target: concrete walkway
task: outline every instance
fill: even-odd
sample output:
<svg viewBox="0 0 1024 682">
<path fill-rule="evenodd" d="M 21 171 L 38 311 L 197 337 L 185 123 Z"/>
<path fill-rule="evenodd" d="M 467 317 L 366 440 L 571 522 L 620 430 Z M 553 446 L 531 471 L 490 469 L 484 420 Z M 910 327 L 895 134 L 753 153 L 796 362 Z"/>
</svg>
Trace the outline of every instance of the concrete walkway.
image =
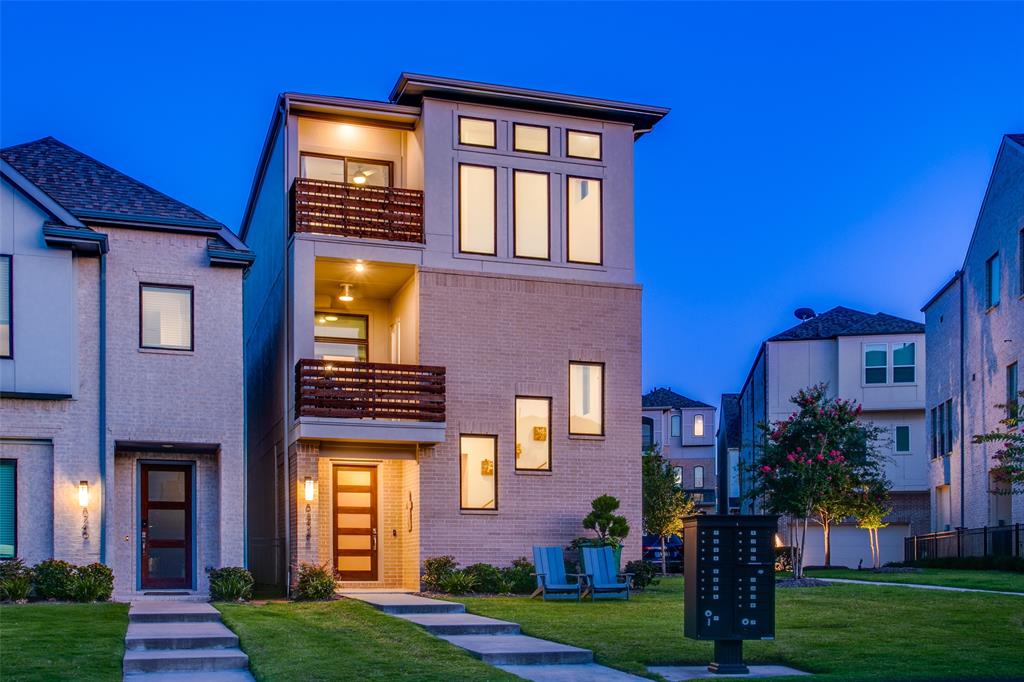
<svg viewBox="0 0 1024 682">
<path fill-rule="evenodd" d="M 593 663 L 593 653 L 589 650 L 523 635 L 518 624 L 466 613 L 464 604 L 432 599 L 409 594 L 344 592 L 343 596 L 364 602 L 385 613 L 421 626 L 432 634 L 461 648 L 482 661 L 533 682 L 641 682 L 646 679 Z"/>
<path fill-rule="evenodd" d="M 971 588 L 965 588 L 924 584 L 861 580 L 849 579 L 827 578 L 814 578 L 827 582 L 856 585 L 864 584 L 869 585 L 891 587 L 902 587 L 933 590 L 972 593 L 1006 595 L 1024 597 L 1024 593 L 1018 592 L 1001 591 Z"/>
<path fill-rule="evenodd" d="M 220 613 L 209 604 L 185 601 L 146 601 L 132 603 L 129 613 L 129 624 L 125 639 L 125 653 L 123 662 L 124 680 L 143 682 L 250 682 L 254 680 L 248 669 L 248 657 L 239 647 L 238 637 L 222 623 Z"/>
</svg>

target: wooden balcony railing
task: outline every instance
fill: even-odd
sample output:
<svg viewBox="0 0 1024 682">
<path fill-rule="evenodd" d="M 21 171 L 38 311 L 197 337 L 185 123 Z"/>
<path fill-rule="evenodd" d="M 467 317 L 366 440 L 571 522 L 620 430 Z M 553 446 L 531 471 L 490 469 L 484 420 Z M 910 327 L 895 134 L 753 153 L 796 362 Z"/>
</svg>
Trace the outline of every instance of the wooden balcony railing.
<svg viewBox="0 0 1024 682">
<path fill-rule="evenodd" d="M 327 361 L 315 359 L 303 359 L 298 362 L 296 370 L 296 413 L 298 417 L 309 416 L 339 418 L 392 419 L 442 423 L 445 419 L 445 368 L 399 364 Z"/>
<path fill-rule="evenodd" d="M 391 187 L 380 187 L 296 178 L 292 194 L 293 230 L 299 232 L 313 232 L 348 237 L 365 238 L 424 243 L 423 215 L 423 191 Z"/>
</svg>

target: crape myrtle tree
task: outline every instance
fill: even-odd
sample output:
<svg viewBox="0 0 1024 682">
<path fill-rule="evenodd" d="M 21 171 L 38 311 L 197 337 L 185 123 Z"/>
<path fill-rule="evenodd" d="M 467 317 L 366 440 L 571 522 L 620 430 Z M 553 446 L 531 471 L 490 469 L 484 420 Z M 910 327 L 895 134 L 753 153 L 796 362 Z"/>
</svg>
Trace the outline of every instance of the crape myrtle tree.
<svg viewBox="0 0 1024 682">
<path fill-rule="evenodd" d="M 661 547 L 661 575 L 667 574 L 666 539 L 672 535 L 681 535 L 683 530 L 683 518 L 693 514 L 695 510 L 695 504 L 691 498 L 677 486 L 671 465 L 654 447 L 644 453 L 642 460 L 642 508 L 644 532 L 659 536 Z"/>
<path fill-rule="evenodd" d="M 883 478 L 863 482 L 861 486 L 854 492 L 853 516 L 857 519 L 858 527 L 868 530 L 873 568 L 879 568 L 881 564 L 879 537 L 878 530 L 889 525 L 884 519 L 892 510 L 889 504 L 890 482 Z"/>
<path fill-rule="evenodd" d="M 994 464 L 989 470 L 994 482 L 1000 486 L 997 490 L 990 491 L 999 494 L 1024 494 L 1024 434 L 1018 427 L 1024 419 L 1024 392 L 1020 392 L 1017 399 L 1011 403 L 995 405 L 1000 409 L 1005 410 L 1006 417 L 999 422 L 1005 429 L 997 429 L 988 433 L 975 435 L 972 440 L 978 444 L 994 443 L 998 448 L 993 456 Z"/>
<path fill-rule="evenodd" d="M 882 458 L 874 447 L 883 430 L 860 420 L 861 408 L 856 402 L 828 397 L 825 383 L 800 390 L 791 400 L 798 408 L 788 419 L 761 426 L 765 433 L 764 451 L 760 459 L 747 467 L 753 481 L 747 497 L 761 500 L 766 511 L 792 517 L 801 529 L 794 543 L 794 577 L 802 578 L 808 524 L 813 521 L 822 525 L 826 565 L 830 562 L 830 530 L 833 523 L 854 513 L 857 491 L 869 481 L 884 479 Z"/>
</svg>

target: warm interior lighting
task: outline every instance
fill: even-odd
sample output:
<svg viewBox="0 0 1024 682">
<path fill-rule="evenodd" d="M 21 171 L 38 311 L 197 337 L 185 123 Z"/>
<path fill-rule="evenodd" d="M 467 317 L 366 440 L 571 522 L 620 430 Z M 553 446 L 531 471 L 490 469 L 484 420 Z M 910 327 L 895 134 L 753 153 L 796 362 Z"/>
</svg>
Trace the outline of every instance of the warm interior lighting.
<svg viewBox="0 0 1024 682">
<path fill-rule="evenodd" d="M 320 324 L 324 324 L 328 319 L 327 317 L 321 316 L 318 321 Z"/>
<path fill-rule="evenodd" d="M 324 321 L 330 322 L 334 322 L 338 320 L 338 317 L 335 315 L 328 315 L 323 318 Z"/>
<path fill-rule="evenodd" d="M 89 482 L 84 480 L 79 482 L 78 493 L 79 505 L 84 508 L 88 506 L 89 502 Z"/>
<path fill-rule="evenodd" d="M 365 265 L 361 262 L 357 262 L 354 267 L 355 271 L 359 273 L 361 273 L 365 271 Z"/>
<path fill-rule="evenodd" d="M 364 175 L 357 175 L 352 178 L 352 183 L 361 185 L 366 183 L 367 177 Z"/>
<path fill-rule="evenodd" d="M 351 290 L 349 284 L 342 285 L 343 289 L 343 294 L 339 295 L 338 300 L 342 302 L 351 302 L 355 299 L 351 294 Z"/>
<path fill-rule="evenodd" d="M 774 536 L 774 544 L 776 548 L 779 548 L 784 546 L 783 540 L 782 539 L 778 533 L 777 532 Z"/>
<path fill-rule="evenodd" d="M 314 498 L 314 482 L 312 477 L 306 476 L 304 483 L 304 493 L 305 501 L 312 502 Z"/>
</svg>

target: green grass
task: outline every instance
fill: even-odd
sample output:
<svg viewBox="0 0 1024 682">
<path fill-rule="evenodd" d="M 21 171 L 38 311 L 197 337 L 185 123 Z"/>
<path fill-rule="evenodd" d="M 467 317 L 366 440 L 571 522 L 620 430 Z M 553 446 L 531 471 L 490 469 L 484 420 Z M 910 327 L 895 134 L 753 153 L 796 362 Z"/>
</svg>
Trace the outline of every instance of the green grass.
<svg viewBox="0 0 1024 682">
<path fill-rule="evenodd" d="M 836 584 L 830 587 L 777 590 L 777 628 L 774 642 L 746 642 L 746 661 L 782 663 L 817 674 L 821 680 L 1007 679 L 1024 677 L 1024 599 L 1015 596 L 941 592 L 895 588 Z M 459 598 L 471 612 L 519 622 L 524 633 L 592 649 L 598 662 L 638 674 L 645 674 L 645 665 L 704 665 L 711 659 L 712 643 L 690 640 L 683 636 L 683 594 L 681 578 L 668 578 L 627 602 L 546 602 L 518 597 Z"/>
<path fill-rule="evenodd" d="M 121 680 L 124 639 L 128 622 L 128 605 L 111 603 L 95 604 L 37 604 L 0 606 L 0 678 L 5 682 L 40 680 Z"/>
<path fill-rule="evenodd" d="M 1024 593 L 1024 573 L 988 570 L 965 570 L 925 568 L 919 573 L 874 573 L 867 570 L 859 571 L 852 569 L 816 569 L 807 571 L 807 577 L 832 578 L 900 583 L 909 583 Z"/>
<path fill-rule="evenodd" d="M 222 612 L 224 621 L 239 637 L 242 648 L 249 655 L 251 670 L 258 680 L 412 680 L 428 682 L 452 682 L 460 680 L 513 680 L 517 678 L 484 664 L 460 649 L 430 635 L 418 626 L 384 614 L 365 604 L 350 600 L 306 603 L 274 602 L 263 604 L 214 604 Z"/>
</svg>

